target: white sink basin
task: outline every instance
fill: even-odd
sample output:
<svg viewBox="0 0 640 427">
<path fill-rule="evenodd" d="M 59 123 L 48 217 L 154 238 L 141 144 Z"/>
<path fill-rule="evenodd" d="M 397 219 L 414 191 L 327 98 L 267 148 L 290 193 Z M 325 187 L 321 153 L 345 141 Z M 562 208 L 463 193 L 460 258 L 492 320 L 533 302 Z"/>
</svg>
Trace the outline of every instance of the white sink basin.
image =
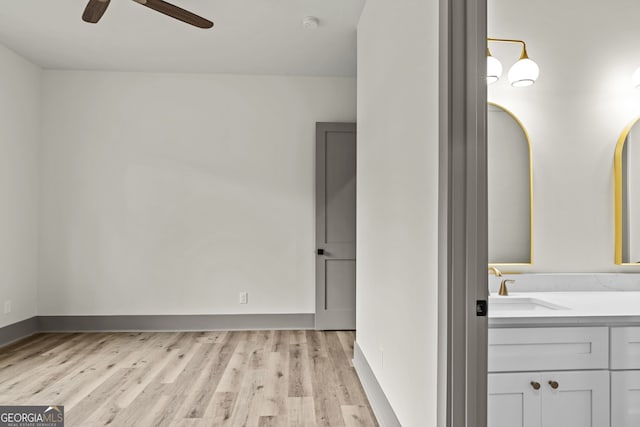
<svg viewBox="0 0 640 427">
<path fill-rule="evenodd" d="M 490 296 L 489 301 L 489 313 L 516 312 L 534 312 L 562 310 L 567 310 L 568 308 L 539 299 L 530 297 L 506 296 Z"/>
</svg>

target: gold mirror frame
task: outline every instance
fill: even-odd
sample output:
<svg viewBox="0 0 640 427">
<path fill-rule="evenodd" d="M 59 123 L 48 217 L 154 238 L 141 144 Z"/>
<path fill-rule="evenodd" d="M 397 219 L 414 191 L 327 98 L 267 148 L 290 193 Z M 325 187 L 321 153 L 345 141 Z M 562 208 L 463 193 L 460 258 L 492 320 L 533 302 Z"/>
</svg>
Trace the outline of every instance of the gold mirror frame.
<svg viewBox="0 0 640 427">
<path fill-rule="evenodd" d="M 623 211 L 622 207 L 623 203 L 622 184 L 623 164 L 622 153 L 628 136 L 634 126 L 640 121 L 640 116 L 626 126 L 622 132 L 617 142 L 614 157 L 614 201 L 615 223 L 615 252 L 614 259 L 616 265 L 627 266 L 638 266 L 640 263 L 626 263 L 622 261 L 623 232 L 622 228 L 623 218 Z"/>
<path fill-rule="evenodd" d="M 501 268 L 510 267 L 519 267 L 532 266 L 533 264 L 534 235 L 533 220 L 534 216 L 533 203 L 533 157 L 531 140 L 526 129 L 518 117 L 513 112 L 501 105 L 493 102 L 488 102 L 488 105 L 490 105 L 500 109 L 507 113 L 519 126 L 522 130 L 525 136 L 525 138 L 528 144 L 529 164 L 529 188 L 530 218 L 529 231 L 530 229 L 530 247 L 529 262 L 517 263 L 488 263 L 489 267 L 497 267 Z"/>
</svg>

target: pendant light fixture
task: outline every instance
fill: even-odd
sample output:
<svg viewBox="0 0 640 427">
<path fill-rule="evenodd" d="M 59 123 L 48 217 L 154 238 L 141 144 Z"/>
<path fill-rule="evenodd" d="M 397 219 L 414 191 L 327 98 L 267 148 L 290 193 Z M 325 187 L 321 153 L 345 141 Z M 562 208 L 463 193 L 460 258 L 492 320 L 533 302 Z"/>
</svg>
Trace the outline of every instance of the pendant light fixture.
<svg viewBox="0 0 640 427">
<path fill-rule="evenodd" d="M 537 64 L 529 58 L 526 48 L 526 44 L 523 40 L 511 39 L 488 38 L 488 42 L 517 43 L 522 45 L 522 50 L 520 58 L 510 69 L 508 73 L 508 79 L 510 84 L 514 87 L 523 87 L 532 85 L 537 79 L 539 75 L 539 68 Z M 502 66 L 500 62 L 492 56 L 487 47 L 487 83 L 491 84 L 499 79 L 502 71 Z M 497 66 L 499 66 L 500 73 L 496 74 Z M 638 77 L 640 82 L 640 73 Z"/>
<path fill-rule="evenodd" d="M 497 58 L 493 57 L 488 47 L 487 50 L 487 84 L 491 84 L 498 81 L 501 76 L 503 71 L 503 67 L 501 62 Z"/>
</svg>

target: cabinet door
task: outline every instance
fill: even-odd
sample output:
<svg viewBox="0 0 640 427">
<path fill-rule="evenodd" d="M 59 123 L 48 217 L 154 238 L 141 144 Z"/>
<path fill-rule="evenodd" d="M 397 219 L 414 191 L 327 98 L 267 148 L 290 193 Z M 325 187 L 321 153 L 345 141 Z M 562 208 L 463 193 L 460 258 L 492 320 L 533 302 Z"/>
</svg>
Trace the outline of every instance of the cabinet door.
<svg viewBox="0 0 640 427">
<path fill-rule="evenodd" d="M 611 373 L 611 427 L 636 427 L 640 426 L 640 371 L 619 371 Z"/>
<path fill-rule="evenodd" d="M 501 373 L 501 374 L 488 374 L 488 427 L 541 427 L 541 397 L 542 387 L 536 391 L 531 382 L 540 384 L 540 373 Z"/>
<path fill-rule="evenodd" d="M 640 327 L 619 327 L 615 328 L 611 328 L 611 342 L 610 347 L 611 359 L 610 368 L 616 370 L 635 370 L 640 369 Z"/>
<path fill-rule="evenodd" d="M 542 426 L 547 427 L 609 427 L 610 423 L 609 416 L 609 371 L 570 371 L 545 373 L 541 375 L 543 391 L 542 396 Z"/>
</svg>

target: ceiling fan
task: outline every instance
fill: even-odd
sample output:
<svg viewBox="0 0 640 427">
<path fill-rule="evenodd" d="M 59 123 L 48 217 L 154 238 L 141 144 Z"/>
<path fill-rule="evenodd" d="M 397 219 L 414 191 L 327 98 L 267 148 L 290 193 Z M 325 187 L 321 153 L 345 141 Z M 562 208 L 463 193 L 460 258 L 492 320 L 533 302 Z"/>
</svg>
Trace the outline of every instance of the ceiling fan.
<svg viewBox="0 0 640 427">
<path fill-rule="evenodd" d="M 161 0 L 132 0 L 149 8 L 173 18 L 194 26 L 205 29 L 213 27 L 213 22 L 181 8 Z M 92 23 L 97 23 L 101 18 L 105 12 L 111 0 L 89 0 L 82 17 L 85 22 Z"/>
</svg>

